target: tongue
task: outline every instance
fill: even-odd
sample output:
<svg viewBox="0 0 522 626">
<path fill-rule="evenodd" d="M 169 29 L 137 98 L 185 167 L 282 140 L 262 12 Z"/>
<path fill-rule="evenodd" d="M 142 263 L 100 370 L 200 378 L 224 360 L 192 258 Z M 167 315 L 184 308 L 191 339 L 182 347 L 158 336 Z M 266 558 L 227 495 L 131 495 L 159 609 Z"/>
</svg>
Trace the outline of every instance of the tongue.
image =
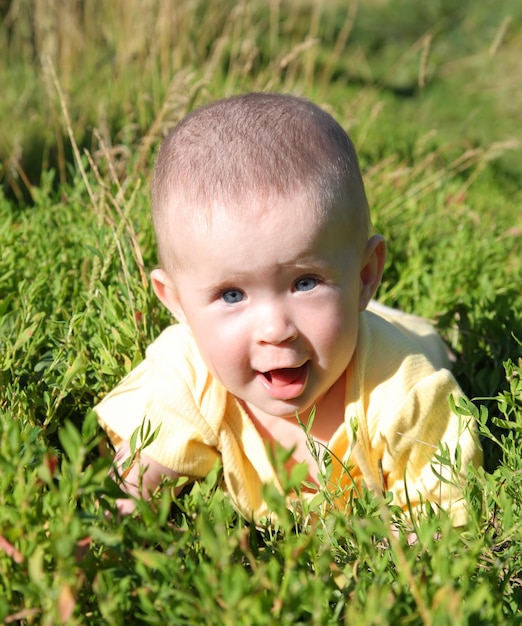
<svg viewBox="0 0 522 626">
<path fill-rule="evenodd" d="M 281 387 L 289 385 L 300 379 L 303 374 L 305 366 L 302 366 L 298 368 L 284 368 L 270 371 L 265 374 L 268 381 L 275 387 Z"/>
<path fill-rule="evenodd" d="M 260 381 L 263 386 L 274 399 L 286 401 L 296 398 L 301 395 L 306 386 L 308 377 L 308 366 L 305 364 L 298 368 L 282 368 L 269 371 L 263 374 L 259 373 Z"/>
</svg>

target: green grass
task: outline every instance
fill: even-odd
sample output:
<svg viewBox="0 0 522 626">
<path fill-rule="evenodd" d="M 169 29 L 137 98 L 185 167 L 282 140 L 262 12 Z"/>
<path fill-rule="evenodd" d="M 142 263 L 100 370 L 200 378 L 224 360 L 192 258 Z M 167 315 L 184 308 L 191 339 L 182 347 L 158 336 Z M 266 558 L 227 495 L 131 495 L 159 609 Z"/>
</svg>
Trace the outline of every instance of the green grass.
<svg viewBox="0 0 522 626">
<path fill-rule="evenodd" d="M 521 136 L 519 114 L 522 98 L 516 75 L 522 44 L 520 3 L 506 0 L 495 5 L 441 2 L 429 7 L 410 0 L 360 3 L 358 10 L 346 13 L 345 3 L 227 2 L 167 2 L 83 3 L 70 0 L 54 11 L 50 0 L 32 14 L 32 2 L 0 2 L 2 97 L 0 103 L 0 496 L 0 622 L 34 624 L 435 624 L 522 624 L 522 387 Z M 360 153 L 376 228 L 388 238 L 389 258 L 379 297 L 384 302 L 434 319 L 458 356 L 454 373 L 473 402 L 457 409 L 479 420 L 488 470 L 470 473 L 466 495 L 472 515 L 465 530 L 452 530 L 444 514 L 437 511 L 418 520 L 418 545 L 390 533 L 390 516 L 368 492 L 355 502 L 352 513 L 322 513 L 326 501 L 321 494 L 305 514 L 287 512 L 281 494 L 266 493 L 279 518 L 277 526 L 257 529 L 237 517 L 219 486 L 220 469 L 176 500 L 168 483 L 152 504 L 141 502 L 135 515 L 117 521 L 114 515 L 118 488 L 106 477 L 111 461 L 90 408 L 136 364 L 169 317 L 152 295 L 147 275 L 156 262 L 149 210 L 149 178 L 155 149 L 164 133 L 190 109 L 213 98 L 253 89 L 281 90 L 309 96 L 332 112 L 351 133 Z M 297 473 L 285 481 L 289 490 L 299 482 Z"/>
</svg>

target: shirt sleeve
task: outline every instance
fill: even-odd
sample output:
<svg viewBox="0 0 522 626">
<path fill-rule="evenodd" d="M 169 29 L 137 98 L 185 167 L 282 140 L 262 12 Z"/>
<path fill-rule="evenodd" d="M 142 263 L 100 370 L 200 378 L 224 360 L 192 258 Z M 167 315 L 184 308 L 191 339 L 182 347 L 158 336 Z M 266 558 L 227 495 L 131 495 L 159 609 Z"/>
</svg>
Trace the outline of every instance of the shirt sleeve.
<svg viewBox="0 0 522 626">
<path fill-rule="evenodd" d="M 482 453 L 474 422 L 454 413 L 450 405 L 450 395 L 457 401 L 463 394 L 454 377 L 448 369 L 435 367 L 433 361 L 422 349 L 422 339 L 411 338 L 376 319 L 372 318 L 363 323 L 364 350 L 359 350 L 350 371 L 347 399 L 344 441 L 344 459 L 351 468 L 351 479 L 379 493 L 391 492 L 393 504 L 398 505 L 405 511 L 422 509 L 427 503 L 440 507 L 449 513 L 455 526 L 463 525 L 467 518 L 466 504 L 462 491 L 465 482 L 468 465 L 482 465 Z"/>
<path fill-rule="evenodd" d="M 386 306 L 381 303 L 372 300 L 367 309 L 385 320 L 396 328 L 411 341 L 420 344 L 423 354 L 431 363 L 435 369 L 451 369 L 453 356 L 449 348 L 442 339 L 431 322 L 421 317 L 412 314 L 408 314 L 396 309 Z"/>
<path fill-rule="evenodd" d="M 151 434 L 157 431 L 154 440 L 142 450 L 151 458 L 177 473 L 193 478 L 203 478 L 212 468 L 220 456 L 217 449 L 219 424 L 222 419 L 226 401 L 226 392 L 210 375 L 193 352 L 193 348 L 185 330 L 181 327 L 173 326 L 166 330 L 148 349 L 145 360 L 119 383 L 95 408 L 99 421 L 117 450 L 122 441 L 128 442 L 137 430 Z M 142 446 L 144 442 L 138 436 L 137 445 Z M 211 415 L 211 421 L 204 417 Z"/>
<path fill-rule="evenodd" d="M 439 370 L 419 381 L 406 395 L 403 402 L 381 422 L 373 437 L 373 446 L 380 458 L 385 491 L 392 491 L 394 502 L 404 509 L 420 509 L 428 502 L 449 512 L 455 526 L 459 526 L 465 523 L 467 516 L 462 488 L 465 483 L 468 464 L 481 465 L 482 455 L 475 426 L 471 419 L 456 414 L 452 411 L 449 400 L 451 395 L 455 398 L 463 394 L 449 371 Z"/>
<path fill-rule="evenodd" d="M 153 432 L 157 429 L 157 434 L 152 443 L 143 448 L 147 456 L 179 474 L 195 479 L 204 478 L 219 459 L 223 468 L 224 486 L 238 512 L 248 519 L 261 519 L 269 514 L 262 496 L 263 484 L 271 483 L 280 488 L 279 482 L 269 458 L 262 438 L 240 405 L 210 373 L 205 365 L 193 339 L 187 329 L 179 325 L 168 329 L 148 348 L 145 360 L 94 408 L 100 423 L 117 449 L 122 441 L 129 441 L 136 429 Z M 144 443 L 138 436 L 137 445 Z"/>
</svg>

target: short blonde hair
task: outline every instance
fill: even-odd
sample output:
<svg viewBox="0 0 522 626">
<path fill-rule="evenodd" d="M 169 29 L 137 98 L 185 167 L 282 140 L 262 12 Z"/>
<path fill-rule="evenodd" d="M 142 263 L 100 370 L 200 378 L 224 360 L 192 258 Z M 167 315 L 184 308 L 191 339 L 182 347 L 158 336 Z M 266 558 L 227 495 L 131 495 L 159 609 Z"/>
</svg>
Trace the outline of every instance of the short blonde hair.
<svg viewBox="0 0 522 626">
<path fill-rule="evenodd" d="M 188 220 L 201 219 L 209 221 L 209 208 L 217 205 L 248 209 L 250 197 L 288 196 L 303 192 L 319 215 L 324 214 L 336 199 L 342 196 L 346 198 L 346 209 L 363 238 L 367 238 L 370 225 L 368 206 L 355 149 L 348 135 L 332 116 L 308 100 L 289 95 L 266 93 L 251 93 L 217 101 L 190 113 L 171 132 L 164 141 L 159 151 L 154 171 L 152 187 L 152 210 L 160 263 L 165 267 L 172 262 L 166 257 L 175 253 L 167 243 L 171 233 L 184 227 Z"/>
</svg>

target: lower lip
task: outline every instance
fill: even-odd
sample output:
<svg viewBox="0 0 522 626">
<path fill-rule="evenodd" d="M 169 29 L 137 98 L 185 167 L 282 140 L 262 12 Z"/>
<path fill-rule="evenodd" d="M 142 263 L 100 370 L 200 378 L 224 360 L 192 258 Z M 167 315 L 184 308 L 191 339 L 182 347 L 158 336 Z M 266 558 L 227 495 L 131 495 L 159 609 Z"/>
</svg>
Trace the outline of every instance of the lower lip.
<svg viewBox="0 0 522 626">
<path fill-rule="evenodd" d="M 268 391 L 272 398 L 279 400 L 290 400 L 298 397 L 304 391 L 308 378 L 308 363 L 299 368 L 295 368 L 284 370 L 274 370 L 270 380 L 262 373 L 258 373 L 258 378 L 264 388 Z"/>
</svg>

